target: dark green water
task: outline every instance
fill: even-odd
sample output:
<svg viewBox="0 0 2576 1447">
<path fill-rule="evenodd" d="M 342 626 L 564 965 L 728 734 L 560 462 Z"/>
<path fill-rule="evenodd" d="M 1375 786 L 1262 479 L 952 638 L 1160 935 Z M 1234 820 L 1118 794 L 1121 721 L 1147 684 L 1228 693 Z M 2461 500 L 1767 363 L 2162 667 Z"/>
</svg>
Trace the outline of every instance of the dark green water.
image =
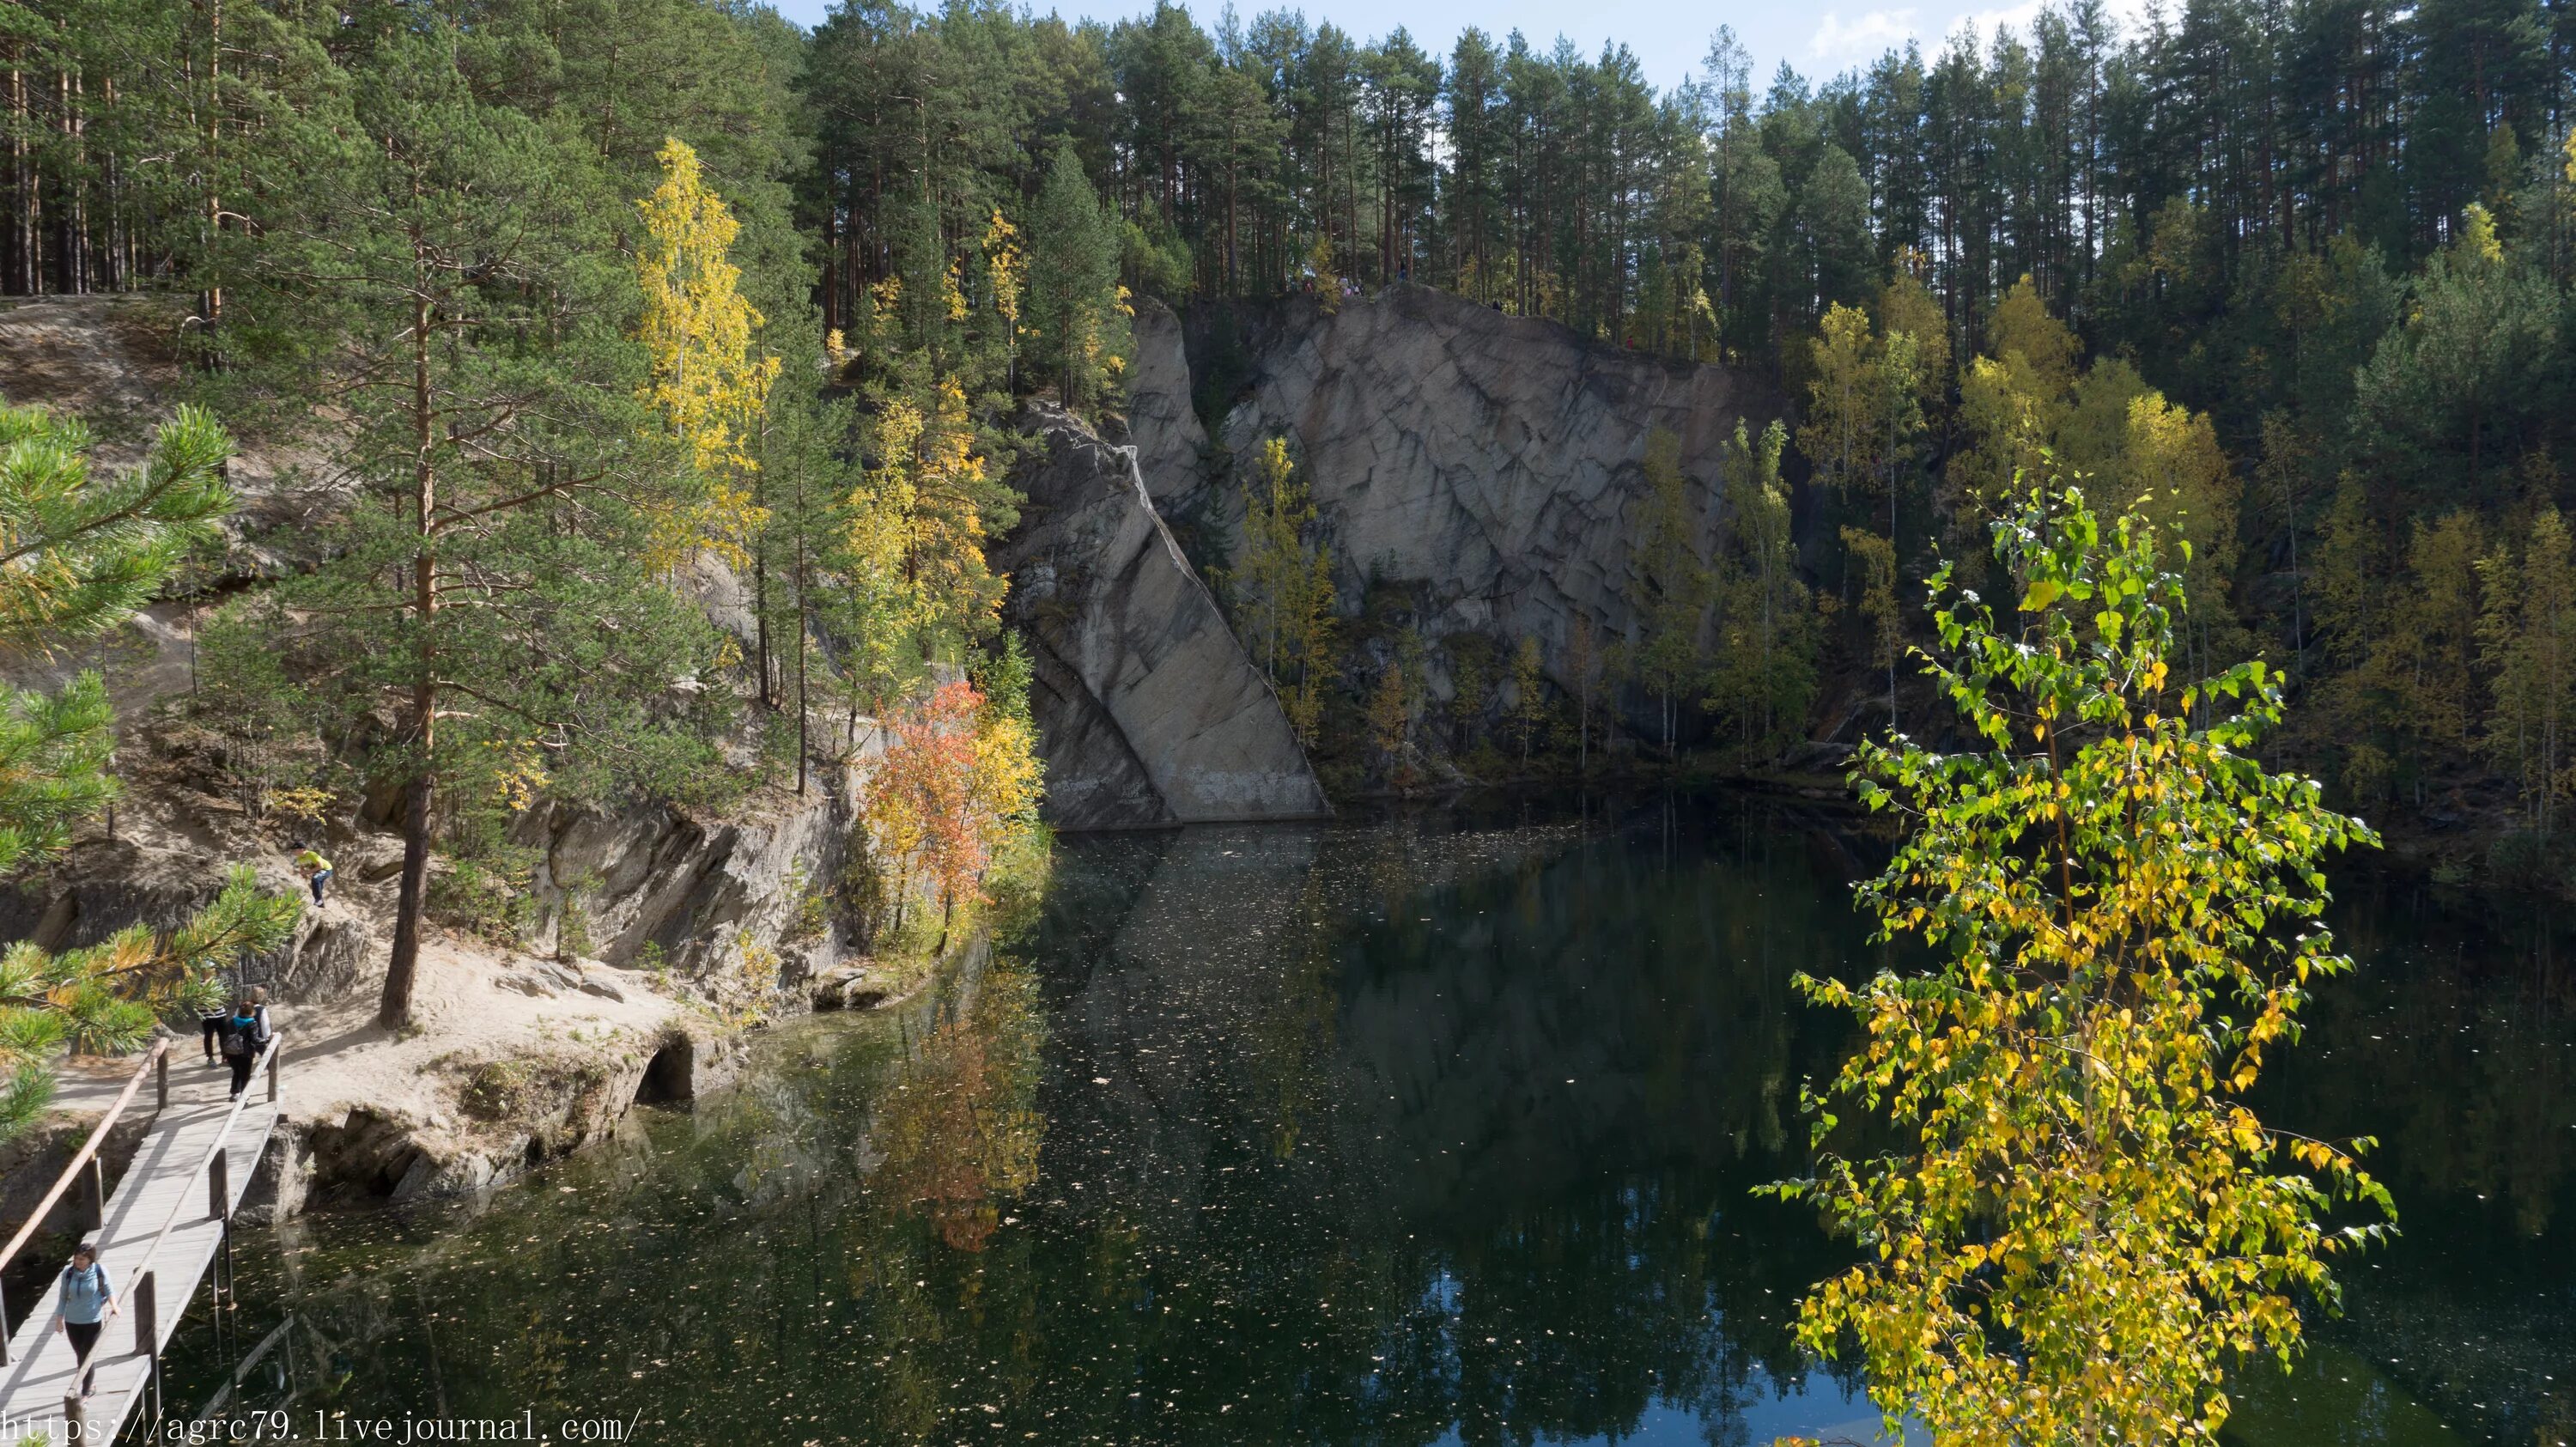
<svg viewBox="0 0 2576 1447">
<path fill-rule="evenodd" d="M 1845 1030 L 1794 999 L 1790 974 L 1871 966 L 1842 883 L 1865 865 L 1824 820 L 1770 803 L 1665 801 L 1531 823 L 1447 814 L 1344 827 L 1220 830 L 1066 842 L 1043 920 L 903 1013 L 802 1023 L 766 1041 L 745 1084 L 683 1112 L 640 1110 L 619 1141 L 479 1200 L 398 1213 L 329 1214 L 241 1238 L 238 1310 L 190 1317 L 168 1370 L 170 1411 L 283 1409 L 306 1436 L 317 1416 L 633 1420 L 633 1441 L 679 1443 L 1769 1443 L 1777 1435 L 1874 1438 L 1858 1383 L 1802 1362 L 1785 1324 L 1800 1291 L 1842 1258 L 1806 1214 L 1747 1194 L 1799 1165 L 1798 1082 L 1831 1069 Z M 2576 995 L 2541 920 L 2375 884 L 2350 888 L 2343 926 L 2364 970 L 2330 987 L 2305 1046 L 2272 1086 L 2269 1114 L 2313 1133 L 2373 1131 L 2405 1214 L 2402 1242 L 2350 1271 L 2347 1307 L 2294 1377 L 2253 1373 L 2233 1437 L 2244 1444 L 2576 1441 L 2556 1376 L 2576 1380 Z"/>
</svg>

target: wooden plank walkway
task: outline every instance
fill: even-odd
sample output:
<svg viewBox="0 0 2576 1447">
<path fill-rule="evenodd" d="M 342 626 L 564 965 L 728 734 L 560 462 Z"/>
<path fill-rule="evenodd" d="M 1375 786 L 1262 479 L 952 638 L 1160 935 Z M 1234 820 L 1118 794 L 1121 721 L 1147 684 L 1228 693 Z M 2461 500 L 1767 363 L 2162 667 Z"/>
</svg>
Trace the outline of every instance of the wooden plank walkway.
<svg viewBox="0 0 2576 1447">
<path fill-rule="evenodd" d="M 65 1395 L 74 1375 L 75 1356 L 67 1338 L 52 1329 L 61 1286 L 57 1268 L 41 1300 L 9 1342 L 9 1363 L 0 1369 L 0 1442 L 109 1443 L 136 1409 L 150 1410 L 153 1363 L 174 1332 L 221 1244 L 225 1222 L 214 1213 L 208 1173 L 200 1171 L 230 1113 L 227 1071 L 203 1070 L 184 1054 L 173 1060 L 171 1106 L 155 1120 L 106 1205 L 103 1228 L 92 1235 L 111 1274 L 122 1314 L 109 1319 L 94 1354 L 95 1388 L 85 1405 L 86 1428 L 78 1434 L 64 1417 Z M 225 1145 L 226 1215 L 239 1205 L 278 1117 L 262 1077 L 255 1077 Z M 138 1286 L 147 1269 L 155 1275 L 154 1334 L 147 1350 L 137 1336 Z M 158 1251 L 144 1258 L 158 1235 Z"/>
</svg>

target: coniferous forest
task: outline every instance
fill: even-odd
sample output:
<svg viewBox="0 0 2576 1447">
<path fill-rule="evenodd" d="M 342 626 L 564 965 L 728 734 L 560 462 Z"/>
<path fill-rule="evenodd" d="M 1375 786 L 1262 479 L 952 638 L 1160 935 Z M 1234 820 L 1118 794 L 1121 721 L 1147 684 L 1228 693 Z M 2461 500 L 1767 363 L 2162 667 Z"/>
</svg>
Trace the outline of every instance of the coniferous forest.
<svg viewBox="0 0 2576 1447">
<path fill-rule="evenodd" d="M 46 1115 L 62 1056 L 228 1041 L 234 1103 L 277 1048 L 248 961 L 329 1031 L 311 1077 L 345 1123 L 303 1130 L 310 1199 L 426 1201 L 502 1187 L 652 1104 L 723 1086 L 735 1037 L 807 1010 L 889 1010 L 836 1067 L 819 1028 L 767 1067 L 832 1095 L 744 1092 L 764 1119 L 678 1211 L 588 1218 L 679 1262 L 684 1216 L 826 1283 L 819 1187 L 860 1180 L 873 1235 L 825 1297 L 901 1304 L 883 1338 L 799 1317 L 807 1364 L 910 1400 L 869 1441 L 1046 1423 L 1064 1390 L 1130 1440 L 1242 1440 L 1319 1402 L 1387 1415 L 1356 1441 L 1501 1440 L 1571 1380 L 1635 1384 L 1627 1417 L 1707 1390 L 1707 1441 L 1771 1398 L 1835 1441 L 1867 1394 L 1889 1436 L 2000 1444 L 2208 1441 L 2344 1298 L 2399 1333 L 2318 1363 L 2369 1418 L 2401 1379 L 2487 1407 L 2426 1341 L 2553 1335 L 2557 974 L 2537 890 L 2576 891 L 2576 538 L 2576 0 L 2191 0 L 2125 25 L 2088 0 L 1824 77 L 1771 73 L 1721 24 L 1690 80 L 1658 90 L 1630 48 L 1466 29 L 1446 53 L 1273 10 L 1075 22 L 990 0 L 845 0 L 809 31 L 745 0 L 21 0 L 0 10 L 0 646 L 45 665 L 0 678 L 0 909 L 25 916 L 0 960 L 0 1141 Z M 1514 386 L 1583 399 L 1603 443 L 1433 419 L 1387 449 L 1452 450 L 1539 503 L 1497 524 L 1445 473 L 1425 533 L 1509 559 L 1468 580 L 1399 578 L 1335 533 L 1379 474 L 1264 413 L 1244 336 L 1402 345 L 1481 337 L 1452 402 L 1545 350 Z M 726 1420 L 786 1347 L 733 1334 L 786 1299 L 753 1274 L 712 1284 L 745 1310 L 513 1307 L 479 1347 L 560 1331 L 725 1333 L 605 1379 Z M 1584 1348 L 1722 1325 L 1762 1351 L 1630 1373 L 1559 1368 L 1546 1314 L 1467 1316 L 1563 1282 L 1660 1300 L 1553 1317 Z M 2389 1013 L 2340 1015 L 2333 1110 L 2254 1104 L 2317 987 L 2360 961 Z M 2530 1048 L 2430 1020 L 2411 950 L 2469 883 L 2495 917 L 2420 954 L 2540 965 L 2457 977 Z M 1062 1381 L 1024 1369 L 1046 1314 L 1002 1284 L 1048 1231 L 1104 1322 L 1070 1330 Z M 2331 899 L 2328 867 L 2386 838 L 2430 866 L 2402 935 Z M 1260 1317 L 1271 1419 L 1210 1396 L 1191 1352 Z M 2351 1088 L 2389 1061 L 2359 1040 L 2451 1050 L 2408 1097 Z M 590 1395 L 587 1336 L 539 1339 L 545 1392 Z M 956 1374 L 910 1358 L 991 1322 L 1017 1340 Z M 1680 847 L 1676 786 L 1756 783 Z M 1399 1386 L 1413 1372 L 1495 1390 L 1492 1423 Z M 1433 808 L 1312 827 L 1344 798 L 1438 790 Z M 2433 1267 L 2387 1230 L 2403 1197 L 2433 1203 Z M 1598 773 L 1663 787 L 1547 801 L 1527 785 Z M 2511 1321 L 2495 1282 L 2384 1285 L 2515 1260 Z M 324 1346 L 330 1404 L 389 1390 Z M 1210 1213 L 1271 1189 L 1296 1229 Z M 1625 1243 L 1671 1220 L 1685 1271 Z M 798 1116 L 865 1127 L 786 1149 Z M 2368 1130 L 2403 1129 L 2386 1185 Z M 1558 591 L 1516 614 L 1517 568 Z"/>
<path fill-rule="evenodd" d="M 0 291 L 162 290 L 189 297 L 211 390 L 243 421 L 308 405 L 324 376 L 360 415 L 384 418 L 378 458 L 411 458 L 392 384 L 412 310 L 507 298 L 448 334 L 458 449 L 528 443 L 530 466 L 581 470 L 570 437 L 627 424 L 513 407 L 528 377 L 605 379 L 635 329 L 601 276 L 628 269 L 667 140 L 683 141 L 741 230 L 729 248 L 758 354 L 859 382 L 857 417 L 794 385 L 756 430 L 758 496 L 692 502 L 700 536 L 735 538 L 773 609 L 811 580 L 838 438 L 903 451 L 901 516 L 874 544 L 942 563 L 905 569 L 904 600 L 832 590 L 831 608 L 904 610 L 905 630 L 965 642 L 988 637 L 999 586 L 969 548 L 1009 521 L 1010 397 L 1035 391 L 1114 411 L 1130 299 L 1190 306 L 1409 281 L 1562 323 L 1602 344 L 1757 371 L 1799 408 L 1788 468 L 1818 488 L 1800 562 L 1828 609 L 1786 712 L 1880 672 L 1914 639 L 1913 600 L 1938 559 L 1980 557 L 1985 516 L 2017 475 L 2055 469 L 2145 491 L 2192 543 L 2193 661 L 2260 655 L 2289 679 L 2296 708 L 2277 749 L 2392 826 L 2498 840 L 2477 862 L 2534 881 L 2576 768 L 2563 735 L 2576 698 L 2576 568 L 2562 514 L 2570 456 L 2576 19 L 2541 3 L 2196 0 L 2124 31 L 2090 2 L 1829 77 L 1769 74 L 1721 27 L 1694 79 L 1659 94 L 1629 48 L 1466 31 L 1447 55 L 1271 10 L 1201 25 L 1177 5 L 1109 26 L 985 5 L 844 5 L 808 35 L 761 8 L 671 0 L 308 6 L 292 0 L 75 0 L 8 12 Z M 1724 629 L 1721 579 L 1661 579 L 1691 634 L 1661 688 L 1743 717 L 1708 653 Z M 912 653 L 893 643 L 834 674 L 858 691 Z M 756 662 L 768 694 L 797 666 L 784 646 Z M 425 232 L 408 195 L 458 195 Z"/>
</svg>

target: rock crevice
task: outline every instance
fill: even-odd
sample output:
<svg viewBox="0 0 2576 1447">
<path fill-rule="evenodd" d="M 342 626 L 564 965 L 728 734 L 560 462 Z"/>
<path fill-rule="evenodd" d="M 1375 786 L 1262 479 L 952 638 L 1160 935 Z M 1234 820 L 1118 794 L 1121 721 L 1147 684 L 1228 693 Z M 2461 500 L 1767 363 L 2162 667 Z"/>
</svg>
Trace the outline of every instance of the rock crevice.
<svg viewBox="0 0 2576 1447">
<path fill-rule="evenodd" d="M 1033 664 L 1032 704 L 1048 769 L 1047 816 L 1059 829 L 1080 830 L 1324 816 L 1327 802 L 1270 685 L 1243 652 L 1214 597 L 1160 517 L 1133 448 L 1110 446 L 1061 409 L 1037 405 L 1028 419 L 1042 446 L 1013 478 L 1027 499 L 1021 525 L 996 548 L 994 563 L 1015 579 L 1005 616 L 1028 642 Z"/>
</svg>

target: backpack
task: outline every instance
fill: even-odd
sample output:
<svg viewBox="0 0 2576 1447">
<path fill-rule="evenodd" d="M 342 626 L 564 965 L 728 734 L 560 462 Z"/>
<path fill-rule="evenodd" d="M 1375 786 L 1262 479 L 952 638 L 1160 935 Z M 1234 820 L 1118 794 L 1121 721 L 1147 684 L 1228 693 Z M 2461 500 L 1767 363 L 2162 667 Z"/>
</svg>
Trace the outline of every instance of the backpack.
<svg viewBox="0 0 2576 1447">
<path fill-rule="evenodd" d="M 85 1304 L 94 1309 L 107 1294 L 107 1285 L 103 1264 L 95 1260 L 86 1270 L 70 1263 L 64 1267 L 61 1278 L 62 1296 L 67 1304 L 76 1293 L 84 1296 Z"/>
<path fill-rule="evenodd" d="M 253 1034 L 256 1028 L 256 1018 L 246 1021 L 239 1017 L 227 1017 L 220 1036 L 222 1053 L 228 1057 L 243 1057 L 253 1053 Z"/>
</svg>

